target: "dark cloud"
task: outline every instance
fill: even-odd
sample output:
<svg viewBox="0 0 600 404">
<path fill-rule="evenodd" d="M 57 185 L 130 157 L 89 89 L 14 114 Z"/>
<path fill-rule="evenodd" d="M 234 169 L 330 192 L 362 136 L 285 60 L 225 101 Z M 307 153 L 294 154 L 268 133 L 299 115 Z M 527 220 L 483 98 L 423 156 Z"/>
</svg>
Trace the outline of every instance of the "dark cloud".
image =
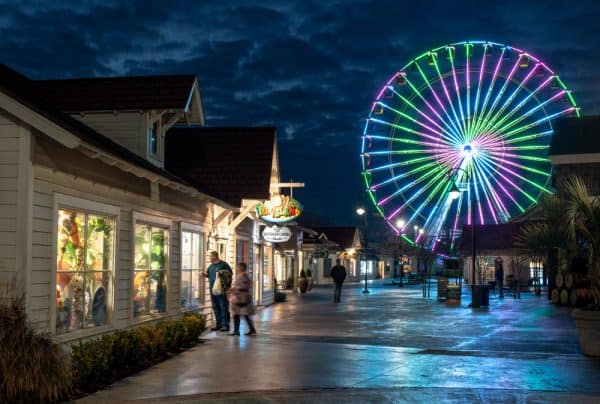
<svg viewBox="0 0 600 404">
<path fill-rule="evenodd" d="M 0 0 L 0 52 L 3 62 L 35 78 L 55 78 L 96 75 L 195 73 L 199 76 L 209 125 L 274 125 L 278 126 L 283 177 L 304 180 L 308 187 L 299 193 L 309 209 L 339 218 L 338 222 L 351 220 L 353 208 L 362 199 L 359 159 L 359 143 L 366 115 L 373 99 L 388 77 L 421 52 L 448 43 L 469 39 L 485 39 L 520 47 L 541 58 L 563 78 L 587 114 L 600 113 L 600 82 L 598 73 L 600 36 L 600 5 L 593 1 L 526 1 L 510 0 L 499 2 L 471 1 L 331 1 L 293 0 L 274 2 L 244 0 L 195 2 L 172 0 L 167 3 L 160 1 L 15 2 Z"/>
</svg>

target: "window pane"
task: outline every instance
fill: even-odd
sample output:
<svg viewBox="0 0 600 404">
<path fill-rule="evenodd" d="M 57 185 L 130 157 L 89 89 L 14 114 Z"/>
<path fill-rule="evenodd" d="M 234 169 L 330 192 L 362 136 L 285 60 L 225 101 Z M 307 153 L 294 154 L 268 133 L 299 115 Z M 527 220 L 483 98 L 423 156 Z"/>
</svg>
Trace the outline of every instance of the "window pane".
<svg viewBox="0 0 600 404">
<path fill-rule="evenodd" d="M 85 275 L 85 326 L 88 327 L 103 325 L 108 323 L 108 301 L 110 286 L 110 272 L 106 271 L 88 271 Z"/>
<path fill-rule="evenodd" d="M 201 250 L 201 237 L 200 235 L 196 233 L 192 233 L 192 250 L 193 256 L 192 265 L 191 269 L 198 269 L 202 268 L 201 263 L 201 259 L 202 255 Z"/>
<path fill-rule="evenodd" d="M 157 228 L 153 227 L 151 235 L 151 260 L 150 265 L 152 270 L 165 269 L 166 267 L 166 263 L 167 253 L 166 248 L 167 234 L 167 230 L 161 228 Z"/>
<path fill-rule="evenodd" d="M 112 241 L 112 235 L 114 224 L 114 220 L 109 218 L 93 215 L 88 215 L 88 228 L 86 232 L 87 238 L 87 245 L 86 268 L 93 270 L 112 270 L 113 254 Z"/>
<path fill-rule="evenodd" d="M 141 224 L 135 224 L 135 269 L 149 269 L 150 263 L 150 229 L 148 226 Z"/>
<path fill-rule="evenodd" d="M 182 270 L 181 277 L 181 303 L 182 307 L 189 307 L 191 303 L 191 295 L 192 283 L 191 276 L 192 272 L 189 270 Z"/>
<path fill-rule="evenodd" d="M 58 240 L 57 247 L 57 271 L 73 271 L 83 269 L 84 263 L 84 238 L 85 214 L 67 210 L 59 210 L 58 226 L 57 233 Z"/>
<path fill-rule="evenodd" d="M 56 300 L 56 333 L 60 334 L 83 328 L 84 307 L 85 303 L 84 272 L 69 272 L 61 274 L 61 283 L 65 285 L 63 288 L 57 281 Z"/>
<path fill-rule="evenodd" d="M 182 269 L 192 269 L 193 265 L 193 241 L 192 243 L 193 237 L 193 233 L 187 232 L 182 232 Z"/>
<path fill-rule="evenodd" d="M 165 311 L 166 288 L 165 281 L 164 271 L 160 270 L 154 271 L 136 271 L 134 275 L 134 316 L 136 317 L 141 315 Z"/>
<path fill-rule="evenodd" d="M 199 270 L 194 270 L 191 274 L 191 308 L 198 308 L 201 304 L 201 279 Z"/>
</svg>

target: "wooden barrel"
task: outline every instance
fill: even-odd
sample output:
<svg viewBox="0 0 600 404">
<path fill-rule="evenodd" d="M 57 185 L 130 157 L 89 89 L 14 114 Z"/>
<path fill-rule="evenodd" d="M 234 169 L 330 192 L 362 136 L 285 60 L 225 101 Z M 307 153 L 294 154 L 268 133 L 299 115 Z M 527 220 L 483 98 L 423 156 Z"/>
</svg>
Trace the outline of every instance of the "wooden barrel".
<svg viewBox="0 0 600 404">
<path fill-rule="evenodd" d="M 564 278 L 562 273 L 560 272 L 556 274 L 555 279 L 555 283 L 557 288 L 562 288 L 562 287 L 564 283 Z"/>
<path fill-rule="evenodd" d="M 573 288 L 576 289 L 580 289 L 584 288 L 589 289 L 591 285 L 590 279 L 587 276 L 587 274 L 578 273 L 574 273 L 573 276 Z"/>
<path fill-rule="evenodd" d="M 571 289 L 573 287 L 574 283 L 574 277 L 572 273 L 567 273 L 564 277 L 564 285 L 567 289 Z"/>
<path fill-rule="evenodd" d="M 590 289 L 584 288 L 575 288 L 577 289 L 572 289 L 570 292 L 570 301 L 571 305 L 577 307 L 577 306 L 581 306 L 589 302 L 590 297 L 589 290 Z"/>
<path fill-rule="evenodd" d="M 569 294 L 568 290 L 563 288 L 560 292 L 560 303 L 563 305 L 568 305 L 569 303 Z"/>
<path fill-rule="evenodd" d="M 551 295 L 551 300 L 553 304 L 558 304 L 560 300 L 560 296 L 559 289 L 556 288 L 552 290 Z"/>
</svg>

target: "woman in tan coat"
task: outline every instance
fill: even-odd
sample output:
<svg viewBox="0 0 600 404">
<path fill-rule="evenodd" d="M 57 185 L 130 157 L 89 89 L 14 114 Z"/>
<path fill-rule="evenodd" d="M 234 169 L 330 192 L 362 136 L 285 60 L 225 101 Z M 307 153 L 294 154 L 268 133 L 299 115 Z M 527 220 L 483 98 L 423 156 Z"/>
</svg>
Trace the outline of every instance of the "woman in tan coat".
<svg viewBox="0 0 600 404">
<path fill-rule="evenodd" d="M 236 275 L 232 287 L 230 295 L 230 305 L 234 320 L 234 331 L 227 335 L 234 336 L 240 336 L 240 316 L 244 316 L 250 330 L 244 335 L 256 335 L 256 330 L 252 320 L 250 317 L 254 312 L 254 308 L 250 291 L 251 285 L 251 281 L 247 273 L 247 266 L 244 262 L 236 264 Z"/>
</svg>

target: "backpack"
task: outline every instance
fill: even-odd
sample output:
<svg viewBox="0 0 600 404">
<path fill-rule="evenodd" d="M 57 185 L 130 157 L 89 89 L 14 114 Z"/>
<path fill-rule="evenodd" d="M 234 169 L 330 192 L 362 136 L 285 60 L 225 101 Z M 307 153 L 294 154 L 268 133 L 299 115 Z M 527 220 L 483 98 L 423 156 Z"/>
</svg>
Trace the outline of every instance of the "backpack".
<svg viewBox="0 0 600 404">
<path fill-rule="evenodd" d="M 232 279 L 233 275 L 232 270 L 228 267 L 227 267 L 218 271 L 218 275 L 220 279 L 223 289 L 226 291 L 230 289 L 232 284 Z"/>
</svg>

